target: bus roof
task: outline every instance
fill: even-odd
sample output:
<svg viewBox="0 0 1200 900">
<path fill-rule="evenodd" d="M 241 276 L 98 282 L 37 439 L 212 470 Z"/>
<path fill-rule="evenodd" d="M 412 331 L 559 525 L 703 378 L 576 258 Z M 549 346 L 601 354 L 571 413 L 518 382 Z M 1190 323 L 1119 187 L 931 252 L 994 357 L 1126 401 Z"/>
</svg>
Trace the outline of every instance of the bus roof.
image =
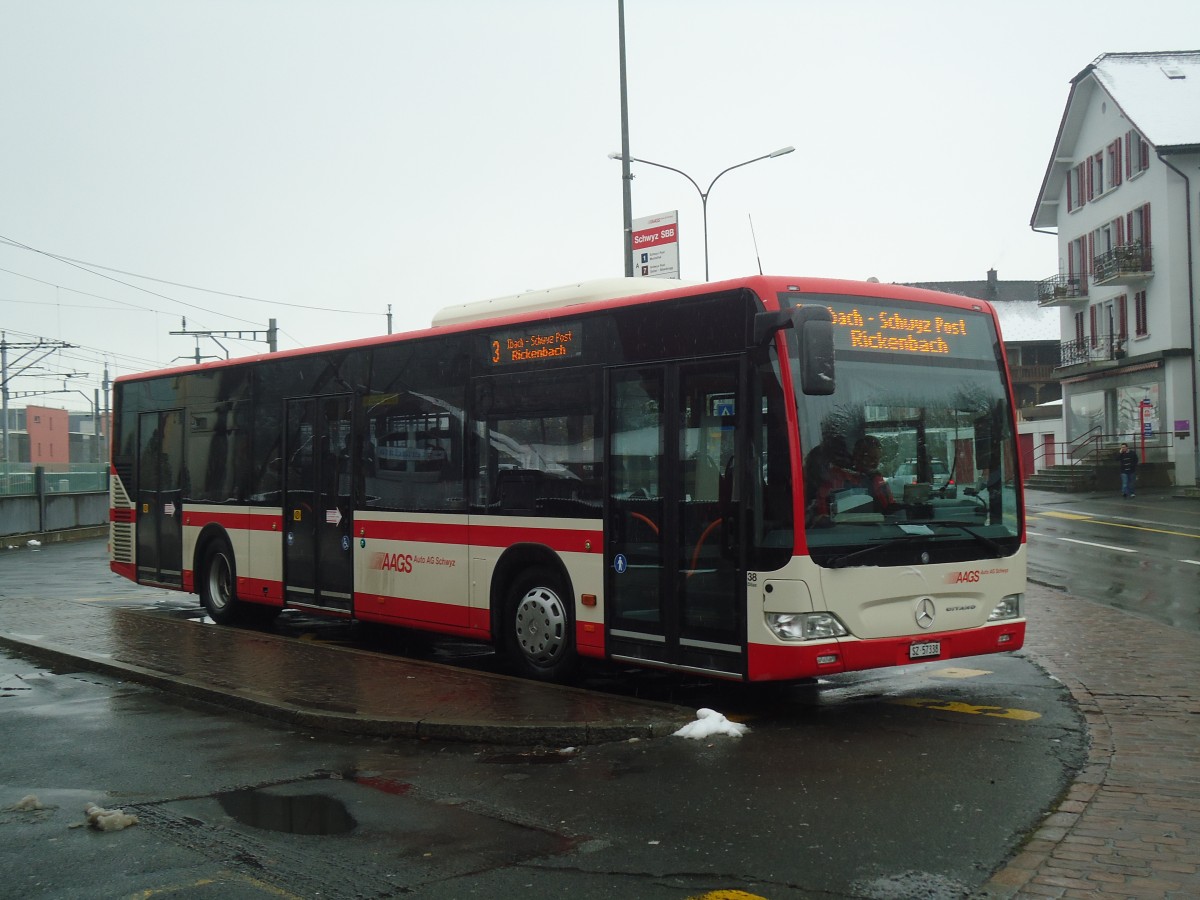
<svg viewBox="0 0 1200 900">
<path fill-rule="evenodd" d="M 569 306 L 598 301 L 616 299 L 669 290 L 674 288 L 692 286 L 699 283 L 673 279 L 634 277 L 599 279 L 546 289 L 529 291 L 502 297 L 448 306 L 435 313 L 431 323 L 433 327 L 467 323 L 543 310 L 559 310 Z"/>
<path fill-rule="evenodd" d="M 134 381 L 247 364 L 319 352 L 376 345 L 400 339 L 415 338 L 468 329 L 474 324 L 491 320 L 501 325 L 527 314 L 540 313 L 550 316 L 563 312 L 565 307 L 580 306 L 595 309 L 609 302 L 623 306 L 639 295 L 672 294 L 686 295 L 707 290 L 718 291 L 749 287 L 755 290 L 844 294 L 857 294 L 868 297 L 921 299 L 964 308 L 991 309 L 987 301 L 896 284 L 824 278 L 751 275 L 719 282 L 700 282 L 648 277 L 637 278 L 611 277 L 446 307 L 435 314 L 430 328 L 398 334 L 376 335 L 328 344 L 122 375 L 115 382 Z"/>
</svg>

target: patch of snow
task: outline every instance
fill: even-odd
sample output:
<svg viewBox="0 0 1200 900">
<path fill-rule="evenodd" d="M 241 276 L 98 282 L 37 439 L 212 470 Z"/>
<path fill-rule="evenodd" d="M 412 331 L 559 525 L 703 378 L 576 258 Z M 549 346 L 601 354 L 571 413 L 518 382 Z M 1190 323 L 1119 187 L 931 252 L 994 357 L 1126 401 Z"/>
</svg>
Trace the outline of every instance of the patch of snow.
<svg viewBox="0 0 1200 900">
<path fill-rule="evenodd" d="M 740 737 L 748 731 L 748 726 L 730 721 L 722 714 L 714 710 L 706 708 L 702 708 L 697 711 L 697 719 L 674 732 L 673 736 L 700 740 L 716 735 L 727 735 L 733 737 Z"/>
</svg>

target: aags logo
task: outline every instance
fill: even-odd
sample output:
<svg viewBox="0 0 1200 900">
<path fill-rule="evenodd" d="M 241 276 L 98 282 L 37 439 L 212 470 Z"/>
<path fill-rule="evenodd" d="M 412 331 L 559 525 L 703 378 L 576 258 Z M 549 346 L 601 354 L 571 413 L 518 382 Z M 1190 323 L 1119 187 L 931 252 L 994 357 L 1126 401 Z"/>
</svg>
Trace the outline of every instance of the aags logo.
<svg viewBox="0 0 1200 900">
<path fill-rule="evenodd" d="M 392 571 L 403 574 L 412 573 L 413 559 L 412 554 L 394 553 L 377 553 L 374 557 L 372 567 L 386 571 Z"/>
<path fill-rule="evenodd" d="M 946 582 L 950 584 L 975 583 L 980 581 L 981 574 L 979 570 L 972 570 L 949 573 L 946 577 Z"/>
</svg>

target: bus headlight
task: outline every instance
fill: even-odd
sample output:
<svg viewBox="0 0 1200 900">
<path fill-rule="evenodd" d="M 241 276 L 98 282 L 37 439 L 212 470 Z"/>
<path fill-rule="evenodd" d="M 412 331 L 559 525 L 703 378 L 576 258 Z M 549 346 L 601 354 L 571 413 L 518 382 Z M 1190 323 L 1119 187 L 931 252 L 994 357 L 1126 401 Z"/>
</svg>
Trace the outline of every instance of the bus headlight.
<svg viewBox="0 0 1200 900">
<path fill-rule="evenodd" d="M 771 631 L 781 640 L 801 641 L 827 639 L 847 635 L 848 631 L 835 615 L 823 613 L 766 613 L 766 620 Z"/>
<path fill-rule="evenodd" d="M 1023 593 L 1004 596 L 994 608 L 986 621 L 992 622 L 1010 619 L 1021 618 L 1024 597 Z"/>
</svg>

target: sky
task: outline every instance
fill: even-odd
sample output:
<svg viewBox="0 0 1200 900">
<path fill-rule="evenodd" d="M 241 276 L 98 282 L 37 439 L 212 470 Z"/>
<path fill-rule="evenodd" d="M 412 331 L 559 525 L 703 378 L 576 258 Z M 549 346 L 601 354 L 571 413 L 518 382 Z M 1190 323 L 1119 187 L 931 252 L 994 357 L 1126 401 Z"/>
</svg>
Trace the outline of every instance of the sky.
<svg viewBox="0 0 1200 900">
<path fill-rule="evenodd" d="M 263 353 L 262 342 L 171 335 L 186 330 L 260 332 L 277 319 L 280 350 L 386 334 L 390 307 L 394 333 L 424 328 L 442 306 L 624 274 L 621 163 L 608 158 L 621 147 L 617 0 L 105 0 L 0 0 L 0 327 L 8 344 L 10 407 L 34 403 L 87 411 L 107 367 L 110 377 L 206 358 Z M 684 171 L 704 188 L 725 168 L 790 145 L 796 152 L 725 173 L 708 193 L 709 261 L 712 281 L 758 272 L 896 281 L 982 280 L 993 267 L 1002 279 L 1042 279 L 1058 271 L 1056 238 L 1032 232 L 1029 223 L 1073 76 L 1103 52 L 1197 49 L 1200 43 L 1200 5 L 1191 0 L 972 3 L 778 0 L 625 0 L 630 154 Z M 705 267 L 700 192 L 678 173 L 633 163 L 633 217 L 678 210 L 682 278 L 701 282 Z M 32 365 L 38 340 L 71 344 Z"/>
</svg>

